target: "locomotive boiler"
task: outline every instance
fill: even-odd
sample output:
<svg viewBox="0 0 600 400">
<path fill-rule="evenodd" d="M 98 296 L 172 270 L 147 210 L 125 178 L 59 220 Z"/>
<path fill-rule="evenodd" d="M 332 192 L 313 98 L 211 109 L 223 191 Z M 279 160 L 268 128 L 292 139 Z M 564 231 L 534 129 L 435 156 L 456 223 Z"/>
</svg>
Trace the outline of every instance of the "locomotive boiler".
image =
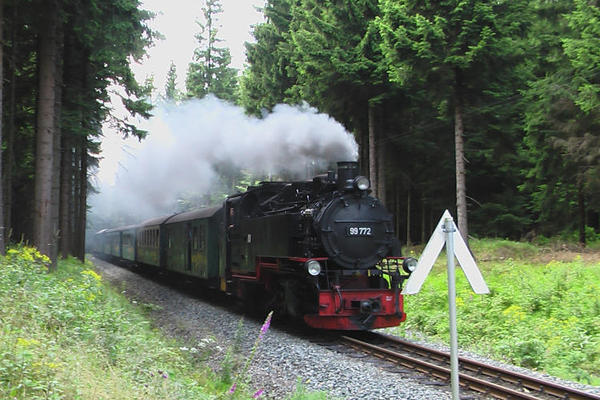
<svg viewBox="0 0 600 400">
<path fill-rule="evenodd" d="M 401 258 L 399 242 L 395 235 L 392 216 L 379 200 L 370 195 L 368 179 L 359 175 L 358 162 L 339 162 L 337 172 L 318 176 L 311 181 L 281 182 L 264 182 L 242 193 L 228 197 L 221 207 L 212 208 L 153 219 L 138 226 L 105 230 L 98 233 L 102 253 L 200 278 L 210 285 L 238 298 L 248 305 L 302 319 L 311 327 L 340 330 L 362 330 L 395 326 L 405 319 L 400 285 L 416 265 L 416 260 Z"/>
</svg>

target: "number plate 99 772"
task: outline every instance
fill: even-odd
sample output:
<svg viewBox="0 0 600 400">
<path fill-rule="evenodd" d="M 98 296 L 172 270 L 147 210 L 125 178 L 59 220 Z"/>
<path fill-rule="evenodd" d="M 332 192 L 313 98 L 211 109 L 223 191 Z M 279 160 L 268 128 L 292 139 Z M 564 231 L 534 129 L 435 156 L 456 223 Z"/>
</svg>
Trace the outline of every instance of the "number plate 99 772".
<svg viewBox="0 0 600 400">
<path fill-rule="evenodd" d="M 372 236 L 372 228 L 370 227 L 351 226 L 346 228 L 346 235 L 351 237 L 358 236 Z"/>
</svg>

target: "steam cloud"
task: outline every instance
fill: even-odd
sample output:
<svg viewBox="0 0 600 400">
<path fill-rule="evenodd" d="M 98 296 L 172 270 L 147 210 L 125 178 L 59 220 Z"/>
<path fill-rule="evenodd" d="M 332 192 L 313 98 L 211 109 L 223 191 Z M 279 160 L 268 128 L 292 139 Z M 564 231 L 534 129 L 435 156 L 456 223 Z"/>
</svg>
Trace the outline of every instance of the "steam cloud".
<svg viewBox="0 0 600 400">
<path fill-rule="evenodd" d="M 224 164 L 257 175 L 277 174 L 282 171 L 300 178 L 307 178 L 307 166 L 325 165 L 342 160 L 355 160 L 357 156 L 357 145 L 353 137 L 337 122 L 328 116 L 308 107 L 276 106 L 273 112 L 262 119 L 246 116 L 241 108 L 210 96 L 200 100 L 192 100 L 179 105 L 163 105 L 155 109 L 155 114 L 146 128 L 149 133 L 136 152 L 123 162 L 114 186 L 100 188 L 100 192 L 89 199 L 93 214 L 107 215 L 119 212 L 146 218 L 173 212 L 173 207 L 176 196 L 181 193 L 209 194 L 217 176 L 215 168 Z"/>
</svg>

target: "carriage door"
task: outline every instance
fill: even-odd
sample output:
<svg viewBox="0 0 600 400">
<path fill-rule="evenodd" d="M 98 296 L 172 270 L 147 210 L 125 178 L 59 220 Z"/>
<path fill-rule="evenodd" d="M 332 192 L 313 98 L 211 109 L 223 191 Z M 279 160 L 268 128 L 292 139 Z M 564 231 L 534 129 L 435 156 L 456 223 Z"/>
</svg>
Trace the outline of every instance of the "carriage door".
<svg viewBox="0 0 600 400">
<path fill-rule="evenodd" d="M 192 233 L 192 228 L 191 223 L 187 223 L 186 226 L 186 247 L 185 268 L 187 271 L 191 271 L 192 267 L 192 244 L 193 240 Z"/>
<path fill-rule="evenodd" d="M 235 198 L 226 200 L 226 213 L 225 217 L 226 223 L 227 253 L 227 267 L 229 270 L 238 271 L 241 265 L 242 244 L 240 239 L 241 235 L 239 231 L 239 198 Z"/>
</svg>

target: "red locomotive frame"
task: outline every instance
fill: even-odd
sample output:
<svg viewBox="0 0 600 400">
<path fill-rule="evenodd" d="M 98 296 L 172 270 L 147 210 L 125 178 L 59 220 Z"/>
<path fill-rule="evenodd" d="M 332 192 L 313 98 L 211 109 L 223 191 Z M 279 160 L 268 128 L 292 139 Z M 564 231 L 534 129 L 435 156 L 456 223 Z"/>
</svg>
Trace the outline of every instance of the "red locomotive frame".
<svg viewBox="0 0 600 400">
<path fill-rule="evenodd" d="M 332 330 L 358 330 L 365 329 L 365 323 L 371 329 L 383 328 L 396 326 L 405 320 L 403 296 L 400 292 L 400 281 L 393 281 L 392 288 L 385 289 L 379 288 L 357 288 L 345 289 L 339 285 L 331 284 L 327 287 L 318 289 L 315 301 L 315 308 L 317 312 L 304 314 L 302 318 L 309 327 Z M 324 257 L 309 258 L 293 257 L 257 257 L 254 275 L 235 273 L 231 276 L 233 285 L 236 289 L 235 297 L 252 302 L 243 291 L 244 283 L 249 283 L 262 286 L 265 290 L 269 290 L 273 280 L 273 274 L 278 275 L 281 271 L 281 265 L 296 264 L 299 270 L 307 262 L 312 260 L 321 262 L 326 265 L 328 258 Z M 388 257 L 381 264 L 393 263 L 397 265 L 405 257 Z"/>
</svg>

